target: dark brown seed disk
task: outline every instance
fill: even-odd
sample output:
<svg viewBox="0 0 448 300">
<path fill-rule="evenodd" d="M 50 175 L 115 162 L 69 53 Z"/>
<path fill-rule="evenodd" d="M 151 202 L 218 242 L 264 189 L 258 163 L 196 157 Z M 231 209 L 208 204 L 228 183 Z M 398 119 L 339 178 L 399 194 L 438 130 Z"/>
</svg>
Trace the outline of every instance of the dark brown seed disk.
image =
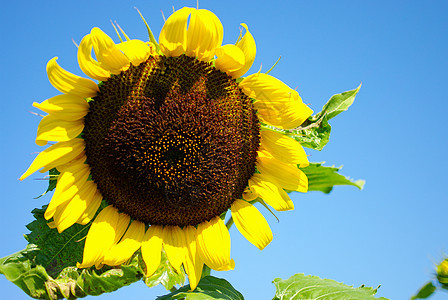
<svg viewBox="0 0 448 300">
<path fill-rule="evenodd" d="M 259 123 L 252 102 L 240 89 L 234 79 L 207 63 L 184 55 L 177 57 L 151 56 L 146 62 L 112 77 L 101 84 L 99 93 L 90 103 L 90 110 L 85 119 L 84 138 L 86 142 L 86 154 L 92 177 L 106 201 L 135 219 L 151 225 L 197 225 L 219 215 L 228 209 L 235 199 L 240 198 L 255 170 L 256 152 L 259 146 L 260 136 Z"/>
</svg>

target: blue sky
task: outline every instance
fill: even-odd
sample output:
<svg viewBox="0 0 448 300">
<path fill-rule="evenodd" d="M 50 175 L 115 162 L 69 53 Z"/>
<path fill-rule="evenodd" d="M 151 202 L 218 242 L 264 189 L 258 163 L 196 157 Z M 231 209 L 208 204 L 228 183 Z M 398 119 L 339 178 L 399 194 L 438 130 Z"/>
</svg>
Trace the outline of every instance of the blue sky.
<svg viewBox="0 0 448 300">
<path fill-rule="evenodd" d="M 331 121 L 333 130 L 329 144 L 320 152 L 308 150 L 312 161 L 344 167 L 342 173 L 367 182 L 363 192 L 351 187 L 337 187 L 329 196 L 320 193 L 292 194 L 296 210 L 279 213 L 280 223 L 265 212 L 274 234 L 274 241 L 261 252 L 244 239 L 234 227 L 231 231 L 233 257 L 236 263 L 235 271 L 214 272 L 214 276 L 226 278 L 248 299 L 272 299 L 275 289 L 271 281 L 278 277 L 286 279 L 296 273 L 303 273 L 331 279 L 351 285 L 381 286 L 378 295 L 393 299 L 407 299 L 432 277 L 435 265 L 448 253 L 446 226 L 448 207 L 446 191 L 447 143 L 445 116 L 448 106 L 446 89 L 448 62 L 448 25 L 446 1 L 390 1 L 202 1 L 199 6 L 214 12 L 222 21 L 224 28 L 224 43 L 233 43 L 238 36 L 240 23 L 245 21 L 257 41 L 257 56 L 250 73 L 258 70 L 267 71 L 281 54 L 282 59 L 271 73 L 299 91 L 304 101 L 317 112 L 331 95 L 363 85 L 353 107 Z M 139 7 L 157 37 L 163 24 L 160 10 L 169 15 L 173 7 L 196 6 L 196 1 L 102 1 L 9 1 L 1 6 L 0 18 L 2 75 L 0 81 L 3 101 L 1 162 L 3 170 L 0 174 L 3 196 L 3 216 L 0 220 L 0 258 L 25 248 L 26 224 L 32 221 L 31 210 L 48 202 L 50 197 L 35 199 L 46 187 L 46 181 L 28 179 L 23 182 L 17 180 L 40 149 L 34 142 L 39 118 L 28 112 L 36 110 L 30 105 L 58 94 L 48 81 L 45 70 L 46 62 L 56 55 L 64 68 L 81 76 L 72 39 L 77 42 L 96 25 L 114 37 L 110 20 L 116 20 L 132 38 L 147 39 L 146 29 L 133 6 Z M 140 282 L 112 294 L 103 295 L 98 299 L 120 299 L 125 296 L 137 299 L 151 299 L 166 292 L 160 287 L 150 289 Z M 28 299 L 24 292 L 0 276 L 0 289 L 5 299 Z M 431 299 L 445 299 L 448 293 L 440 293 Z"/>
</svg>

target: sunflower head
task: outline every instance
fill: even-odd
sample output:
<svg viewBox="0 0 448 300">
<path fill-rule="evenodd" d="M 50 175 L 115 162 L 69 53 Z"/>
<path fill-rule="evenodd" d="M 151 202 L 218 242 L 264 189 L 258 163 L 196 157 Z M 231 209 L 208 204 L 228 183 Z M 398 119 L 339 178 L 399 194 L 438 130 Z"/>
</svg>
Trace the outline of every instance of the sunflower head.
<svg viewBox="0 0 448 300">
<path fill-rule="evenodd" d="M 446 285 L 448 285 L 448 259 L 446 259 L 440 263 L 437 267 L 437 278 L 441 284 Z"/>
<path fill-rule="evenodd" d="M 237 228 L 252 243 L 262 250 L 273 238 L 267 221 L 252 203 L 262 202 L 279 211 L 293 209 L 293 204 L 285 190 L 306 192 L 308 180 L 300 168 L 309 164 L 301 144 L 283 133 L 298 126 L 313 113 L 302 101 L 298 93 L 271 75 L 258 73 L 242 78 L 254 61 L 256 50 L 255 42 L 246 24 L 241 24 L 247 31 L 235 45 L 222 45 L 223 29 L 220 21 L 212 12 L 203 9 L 181 8 L 167 19 L 160 34 L 158 43 L 129 40 L 117 44 L 99 28 L 94 28 L 82 40 L 78 49 L 78 64 L 86 75 L 98 82 L 71 74 L 60 67 L 54 58 L 48 62 L 47 71 L 51 84 L 63 94 L 33 105 L 47 113 L 40 123 L 37 132 L 36 142 L 40 147 L 56 141 L 38 155 L 21 179 L 38 170 L 45 172 L 55 167 L 59 172 L 56 189 L 45 213 L 49 225 L 61 232 L 75 223 L 90 226 L 86 239 L 83 260 L 78 266 L 82 268 L 120 265 L 128 260 L 140 248 L 148 277 L 158 268 L 163 248 L 176 271 L 183 269 L 188 274 L 192 290 L 198 284 L 204 264 L 216 270 L 234 269 L 234 263 L 230 256 L 230 236 L 223 219 L 229 209 Z M 97 214 L 102 200 L 108 205 Z"/>
</svg>

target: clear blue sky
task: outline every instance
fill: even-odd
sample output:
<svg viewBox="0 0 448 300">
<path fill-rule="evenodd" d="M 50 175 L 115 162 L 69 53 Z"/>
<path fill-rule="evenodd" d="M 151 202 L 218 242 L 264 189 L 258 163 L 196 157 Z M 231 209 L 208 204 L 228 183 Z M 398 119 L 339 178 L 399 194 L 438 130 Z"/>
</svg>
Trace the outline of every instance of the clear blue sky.
<svg viewBox="0 0 448 300">
<path fill-rule="evenodd" d="M 231 231 L 233 256 L 237 268 L 230 272 L 214 272 L 214 276 L 226 278 L 248 299 L 272 299 L 275 289 L 271 282 L 275 277 L 287 278 L 298 272 L 333 279 L 351 285 L 381 286 L 378 295 L 394 299 L 407 299 L 432 277 L 435 264 L 448 252 L 447 219 L 448 205 L 446 189 L 447 152 L 446 113 L 448 107 L 447 84 L 448 22 L 446 1 L 280 1 L 231 0 L 223 1 L 200 0 L 200 7 L 212 10 L 222 21 L 224 28 L 224 43 L 233 43 L 238 36 L 240 22 L 247 23 L 257 42 L 257 56 L 252 71 L 257 71 L 261 64 L 265 72 L 281 54 L 282 60 L 271 73 L 299 91 L 303 99 L 317 112 L 331 95 L 363 85 L 354 105 L 346 112 L 332 120 L 333 131 L 329 144 L 320 152 L 308 150 L 312 161 L 326 161 L 328 165 L 344 165 L 342 173 L 367 182 L 363 192 L 351 187 L 337 187 L 329 196 L 319 193 L 293 194 L 296 211 L 279 213 L 280 223 L 266 213 L 274 234 L 274 241 L 262 252 L 250 244 L 233 227 Z M 33 143 L 39 118 L 31 114 L 33 101 L 41 101 L 59 93 L 49 84 L 45 70 L 46 62 L 56 55 L 64 68 L 81 75 L 72 38 L 77 42 L 96 25 L 114 37 L 110 20 L 116 20 L 132 38 L 147 39 L 146 30 L 133 6 L 138 7 L 149 22 L 157 37 L 163 24 L 160 9 L 168 16 L 174 7 L 196 6 L 196 1 L 10 1 L 3 3 L 0 15 L 1 48 L 2 134 L 1 158 L 2 214 L 0 219 L 1 257 L 23 249 L 26 243 L 22 235 L 27 233 L 26 224 L 32 221 L 31 210 L 48 202 L 50 197 L 35 199 L 46 187 L 46 182 L 30 179 L 20 183 L 17 179 L 34 158 L 33 152 L 42 150 Z M 152 299 L 165 293 L 162 287 L 148 289 L 140 282 L 98 299 L 120 299 L 125 296 L 137 299 Z M 3 299 L 29 299 L 20 289 L 0 276 L 0 289 Z M 431 299 L 447 299 L 446 292 Z"/>
</svg>

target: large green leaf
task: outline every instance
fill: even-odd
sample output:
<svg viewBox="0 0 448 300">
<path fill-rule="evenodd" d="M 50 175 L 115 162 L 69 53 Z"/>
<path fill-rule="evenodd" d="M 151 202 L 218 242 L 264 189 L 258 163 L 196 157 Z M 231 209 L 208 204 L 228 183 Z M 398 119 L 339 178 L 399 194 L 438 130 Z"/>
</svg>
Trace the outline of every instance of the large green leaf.
<svg viewBox="0 0 448 300">
<path fill-rule="evenodd" d="M 130 263 L 112 268 L 106 266 L 99 270 L 89 269 L 76 269 L 76 263 L 82 261 L 84 243 L 90 224 L 83 226 L 76 223 L 61 233 L 47 225 L 48 221 L 44 219 L 45 206 L 40 209 L 33 209 L 35 220 L 26 226 L 31 232 L 25 236 L 29 243 L 27 249 L 0 259 L 0 273 L 4 274 L 6 278 L 14 283 L 32 297 L 39 299 L 53 299 L 85 297 L 87 295 L 97 295 L 107 292 L 111 292 L 119 288 L 139 280 L 143 278 L 144 264 L 138 251 Z M 145 279 L 145 283 L 151 287 L 162 283 L 168 290 L 177 284 L 182 284 L 185 280 L 185 274 L 176 272 L 169 263 L 164 253 L 162 253 L 162 261 L 157 271 L 151 276 Z M 107 204 L 103 203 L 102 208 Z"/>
<path fill-rule="evenodd" d="M 189 289 L 189 285 L 183 287 L 171 293 L 164 296 L 158 297 L 157 300 L 183 299 L 188 300 L 202 300 L 211 299 L 234 300 L 243 300 L 244 298 L 242 294 L 233 288 L 231 284 L 225 280 L 211 276 L 207 276 L 202 278 L 197 287 L 194 291 L 190 292 Z"/>
<path fill-rule="evenodd" d="M 94 296 L 109 292 L 112 292 L 124 286 L 128 285 L 141 279 L 143 276 L 138 265 L 138 258 L 134 257 L 129 264 L 118 267 L 110 268 L 104 268 L 98 272 L 94 268 L 80 270 L 74 267 L 70 267 L 63 270 L 56 279 L 51 280 L 46 284 L 49 292 L 54 299 L 84 297 L 88 295 L 92 295 Z"/>
<path fill-rule="evenodd" d="M 42 265 L 50 276 L 55 277 L 65 268 L 71 266 L 75 266 L 77 262 L 82 261 L 83 250 L 84 246 L 84 239 L 87 234 L 90 224 L 84 226 L 75 224 L 59 234 L 57 229 L 52 229 L 47 225 L 48 221 L 44 219 L 45 206 L 40 209 L 34 209 L 32 212 L 36 220 L 26 226 L 31 232 L 25 236 L 30 244 L 35 244 L 40 251 L 34 252 L 35 256 L 33 262 L 37 265 Z"/>
<path fill-rule="evenodd" d="M 333 95 L 323 107 L 321 111 L 315 115 L 311 116 L 298 128 L 294 130 L 289 130 L 284 132 L 301 143 L 305 147 L 317 150 L 322 150 L 324 146 L 328 143 L 331 131 L 331 127 L 328 122 L 331 119 L 340 113 L 347 110 L 352 104 L 361 86 L 360 84 L 356 89 Z"/>
<path fill-rule="evenodd" d="M 47 295 L 45 284 L 49 278 L 45 270 L 42 266 L 33 266 L 32 262 L 29 258 L 37 248 L 35 245 L 30 244 L 27 248 L 23 250 L 0 259 L 0 274 L 2 274 L 10 281 L 15 284 L 31 297 L 38 299 L 47 299 L 46 295 Z"/>
<path fill-rule="evenodd" d="M 411 296 L 411 300 L 420 299 L 425 299 L 429 297 L 436 291 L 436 286 L 432 283 L 434 282 L 429 282 L 421 288 L 418 292 L 417 294 L 412 297 Z"/>
<path fill-rule="evenodd" d="M 55 279 L 49 276 L 43 266 L 34 264 L 31 258 L 36 256 L 36 252 L 41 251 L 34 245 L 30 243 L 25 250 L 0 259 L 0 273 L 4 275 L 9 280 L 15 284 L 31 297 L 38 299 L 61 299 L 65 298 L 72 299 L 83 297 L 90 295 L 99 295 L 106 292 L 111 292 L 141 279 L 142 274 L 138 265 L 138 259 L 134 258 L 128 265 L 124 265 L 116 268 L 109 268 L 98 271 L 91 269 L 78 269 L 75 267 L 68 267 L 61 271 Z"/>
<path fill-rule="evenodd" d="M 296 274 L 288 279 L 284 280 L 278 278 L 273 281 L 276 287 L 276 293 L 273 300 L 314 300 L 318 299 L 333 300 L 362 300 L 377 299 L 388 300 L 385 298 L 375 298 L 374 296 L 378 290 L 372 288 L 363 286 L 356 288 L 339 283 L 333 280 L 326 279 L 322 279 L 316 276 L 306 276 L 303 274 Z"/>
<path fill-rule="evenodd" d="M 130 263 L 117 268 L 104 267 L 100 270 L 87 269 L 79 270 L 75 267 L 77 262 L 82 261 L 84 240 L 90 225 L 83 226 L 78 224 L 72 226 L 61 233 L 54 229 L 49 228 L 43 215 L 46 207 L 32 210 L 35 220 L 26 226 L 31 232 L 25 236 L 29 243 L 25 250 L 0 259 L 0 273 L 19 287 L 31 297 L 39 299 L 55 299 L 84 297 L 88 295 L 97 295 L 107 292 L 111 292 L 119 288 L 141 279 L 143 275 L 136 256 Z"/>
<path fill-rule="evenodd" d="M 363 189 L 365 182 L 364 180 L 353 180 L 342 175 L 337 172 L 343 167 L 330 167 L 322 166 L 322 163 L 311 163 L 308 167 L 300 169 L 308 176 L 308 191 L 320 191 L 325 193 L 329 193 L 335 185 L 350 185 Z"/>
</svg>

